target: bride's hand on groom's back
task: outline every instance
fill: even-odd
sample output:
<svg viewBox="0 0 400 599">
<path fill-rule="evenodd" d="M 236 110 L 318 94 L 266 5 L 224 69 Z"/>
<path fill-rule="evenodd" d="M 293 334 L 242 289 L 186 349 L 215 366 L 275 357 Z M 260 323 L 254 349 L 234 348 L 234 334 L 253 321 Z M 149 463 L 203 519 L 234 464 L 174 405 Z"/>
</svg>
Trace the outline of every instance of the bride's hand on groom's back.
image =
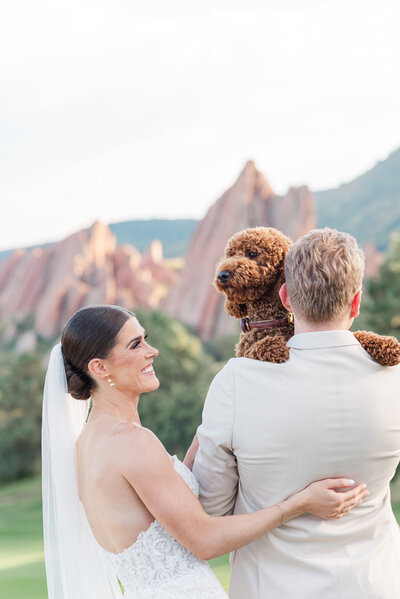
<svg viewBox="0 0 400 599">
<path fill-rule="evenodd" d="M 198 437 L 197 433 L 196 433 L 188 450 L 185 456 L 184 461 L 183 463 L 191 470 L 193 470 L 193 467 L 197 452 L 199 448 L 199 444 Z"/>
<path fill-rule="evenodd" d="M 309 485 L 298 494 L 304 502 L 304 511 L 324 519 L 338 519 L 342 517 L 359 504 L 365 496 L 369 494 L 365 483 L 361 483 L 354 487 L 354 481 L 346 478 L 337 478 L 335 479 L 326 479 L 314 482 Z M 347 491 L 343 490 L 349 487 L 352 488 Z"/>
</svg>

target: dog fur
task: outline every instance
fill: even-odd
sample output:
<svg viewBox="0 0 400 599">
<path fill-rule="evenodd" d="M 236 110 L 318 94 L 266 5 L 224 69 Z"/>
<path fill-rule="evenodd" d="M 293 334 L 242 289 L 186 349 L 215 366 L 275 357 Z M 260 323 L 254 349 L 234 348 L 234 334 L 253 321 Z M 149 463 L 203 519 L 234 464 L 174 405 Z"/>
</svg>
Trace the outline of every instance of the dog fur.
<svg viewBox="0 0 400 599">
<path fill-rule="evenodd" d="M 251 321 L 280 319 L 287 317 L 288 313 L 279 299 L 279 289 L 285 281 L 285 260 L 292 243 L 290 239 L 274 228 L 256 227 L 244 230 L 234 235 L 228 240 L 223 257 L 217 266 L 214 285 L 218 291 L 226 296 L 225 308 L 229 314 L 237 318 L 248 317 Z M 244 357 L 276 363 L 285 362 L 289 357 L 289 349 L 286 344 L 288 340 L 294 333 L 294 324 L 288 324 L 282 327 L 267 329 L 252 329 L 247 332 L 242 332 L 236 348 L 236 357 Z M 393 337 L 380 336 L 371 332 L 359 331 L 354 334 L 358 341 L 374 360 L 384 366 L 392 366 L 400 363 L 400 343 Z M 224 271 L 229 274 L 225 281 L 221 275 Z"/>
</svg>

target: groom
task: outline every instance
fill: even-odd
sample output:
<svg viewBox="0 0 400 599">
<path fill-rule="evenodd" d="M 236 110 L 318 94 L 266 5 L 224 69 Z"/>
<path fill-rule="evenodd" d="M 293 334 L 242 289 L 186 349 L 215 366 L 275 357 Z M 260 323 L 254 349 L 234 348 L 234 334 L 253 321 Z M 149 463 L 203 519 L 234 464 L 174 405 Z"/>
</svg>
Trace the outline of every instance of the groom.
<svg viewBox="0 0 400 599">
<path fill-rule="evenodd" d="M 400 366 L 385 368 L 375 364 L 348 329 L 359 312 L 364 264 L 363 255 L 352 236 L 329 229 L 313 231 L 299 239 L 289 251 L 286 264 L 286 282 L 280 290 L 281 302 L 295 315 L 295 335 L 289 340 L 290 358 L 285 364 L 272 364 L 245 358 L 232 359 L 213 380 L 205 403 L 202 425 L 198 429 L 199 448 L 193 470 L 200 484 L 200 500 L 208 513 L 216 516 L 245 513 L 277 503 L 316 480 L 344 476 L 367 483 L 370 494 L 362 504 L 339 520 L 322 520 L 306 514 L 277 528 L 257 541 L 231 554 L 232 571 L 230 589 L 230 599 L 400 599 L 400 532 L 391 509 L 389 485 L 400 459 Z"/>
</svg>

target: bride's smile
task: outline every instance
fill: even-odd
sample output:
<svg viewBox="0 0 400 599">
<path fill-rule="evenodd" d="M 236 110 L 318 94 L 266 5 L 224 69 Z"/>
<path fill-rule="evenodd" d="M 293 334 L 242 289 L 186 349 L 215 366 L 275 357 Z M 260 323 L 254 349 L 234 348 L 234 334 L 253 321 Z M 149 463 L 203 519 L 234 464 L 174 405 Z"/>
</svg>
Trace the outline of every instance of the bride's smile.
<svg viewBox="0 0 400 599">
<path fill-rule="evenodd" d="M 121 329 L 118 336 L 117 342 L 104 360 L 93 360 L 89 367 L 91 374 L 95 377 L 100 390 L 109 390 L 111 384 L 113 392 L 120 392 L 128 397 L 137 396 L 143 393 L 155 390 L 160 386 L 154 370 L 153 361 L 158 355 L 158 350 L 151 346 L 146 332 L 135 317 L 130 317 Z"/>
</svg>

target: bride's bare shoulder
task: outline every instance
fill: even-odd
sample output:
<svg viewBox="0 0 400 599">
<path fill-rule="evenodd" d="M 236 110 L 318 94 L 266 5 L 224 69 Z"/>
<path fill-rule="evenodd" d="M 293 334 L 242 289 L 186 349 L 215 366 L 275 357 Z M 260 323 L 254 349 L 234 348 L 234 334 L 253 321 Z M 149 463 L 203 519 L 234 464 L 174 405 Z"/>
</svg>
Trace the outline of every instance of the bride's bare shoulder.
<svg viewBox="0 0 400 599">
<path fill-rule="evenodd" d="M 122 466 L 124 464 L 132 468 L 133 457 L 135 464 L 148 464 L 155 461 L 169 463 L 170 457 L 162 443 L 158 438 L 151 430 L 134 423 L 121 423 L 114 427 L 110 437 L 110 444 L 113 449 L 113 454 L 118 453 L 118 460 Z"/>
</svg>

